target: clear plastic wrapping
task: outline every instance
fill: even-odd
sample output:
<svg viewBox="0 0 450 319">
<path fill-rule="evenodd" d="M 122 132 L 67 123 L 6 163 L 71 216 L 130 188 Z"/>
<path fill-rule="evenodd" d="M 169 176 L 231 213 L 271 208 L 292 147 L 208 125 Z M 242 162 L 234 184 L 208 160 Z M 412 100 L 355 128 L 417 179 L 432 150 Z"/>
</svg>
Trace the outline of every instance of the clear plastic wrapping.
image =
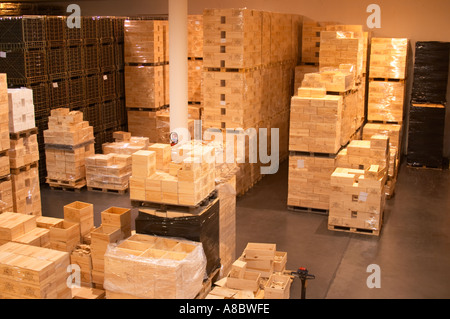
<svg viewBox="0 0 450 319">
<path fill-rule="evenodd" d="M 327 92 L 337 92 L 341 93 L 346 92 L 354 88 L 355 82 L 355 77 L 354 66 L 350 64 L 342 64 L 337 68 L 323 68 L 318 72 L 306 74 L 304 76 L 301 87 L 310 88 L 320 88 L 325 87 Z"/>
<path fill-rule="evenodd" d="M 13 211 L 13 202 L 12 187 L 12 183 L 9 175 L 0 179 L 0 214 L 4 212 L 9 212 Z"/>
<path fill-rule="evenodd" d="M 404 117 L 405 97 L 405 82 L 394 82 L 370 81 L 369 85 L 368 100 L 368 120 L 371 121 L 398 122 L 402 122 Z"/>
<path fill-rule="evenodd" d="M 104 288 L 108 291 L 144 299 L 194 299 L 201 289 L 203 281 L 206 275 L 206 257 L 201 243 L 178 238 L 143 235 L 138 234 L 116 244 L 109 244 L 105 255 Z"/>
<path fill-rule="evenodd" d="M 30 166 L 28 170 L 18 172 L 11 174 L 13 197 L 13 212 L 38 216 L 42 215 L 41 198 L 39 174 L 38 164 Z"/>
<path fill-rule="evenodd" d="M 112 153 L 108 154 L 98 154 L 86 158 L 86 179 L 88 187 L 97 188 L 116 190 L 124 190 L 128 188 L 129 184 L 129 178 L 131 175 L 132 170 L 131 161 L 131 155 L 117 154 Z"/>
<path fill-rule="evenodd" d="M 406 79 L 406 67 L 408 55 L 408 39 L 404 38 L 372 38 L 371 45 L 370 65 L 369 72 L 370 78 Z"/>
</svg>

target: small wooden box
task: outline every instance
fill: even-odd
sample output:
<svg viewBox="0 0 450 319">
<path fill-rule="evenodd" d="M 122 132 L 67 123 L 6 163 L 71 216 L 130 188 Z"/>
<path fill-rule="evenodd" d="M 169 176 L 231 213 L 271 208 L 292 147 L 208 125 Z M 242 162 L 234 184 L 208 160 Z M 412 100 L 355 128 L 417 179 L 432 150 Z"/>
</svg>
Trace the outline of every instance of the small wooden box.
<svg viewBox="0 0 450 319">
<path fill-rule="evenodd" d="M 245 258 L 258 259 L 273 259 L 275 255 L 276 249 L 276 244 L 254 243 L 248 243 L 244 251 Z"/>
<path fill-rule="evenodd" d="M 290 291 L 291 279 L 288 275 L 278 275 L 274 274 L 270 276 L 270 277 L 264 288 L 264 299 L 289 299 L 290 295 Z"/>
<path fill-rule="evenodd" d="M 245 272 L 243 278 L 239 278 L 227 277 L 227 281 L 226 284 L 228 288 L 242 290 L 246 290 L 254 292 L 258 291 L 260 287 L 260 281 L 261 277 L 259 273 L 253 272 Z"/>
</svg>

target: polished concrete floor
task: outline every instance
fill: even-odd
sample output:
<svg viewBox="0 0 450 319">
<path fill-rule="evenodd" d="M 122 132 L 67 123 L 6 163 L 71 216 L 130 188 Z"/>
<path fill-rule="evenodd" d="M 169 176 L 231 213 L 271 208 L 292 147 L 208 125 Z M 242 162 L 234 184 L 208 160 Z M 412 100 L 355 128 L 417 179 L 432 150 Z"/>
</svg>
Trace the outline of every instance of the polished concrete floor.
<svg viewBox="0 0 450 319">
<path fill-rule="evenodd" d="M 287 187 L 287 162 L 281 165 L 279 174 L 267 176 L 245 195 L 237 199 L 236 226 L 236 254 L 240 255 L 248 242 L 276 243 L 278 251 L 288 252 L 287 268 L 294 270 L 300 267 L 306 267 L 316 278 L 308 282 L 306 298 L 314 299 L 450 299 L 450 171 L 414 169 L 405 166 L 401 167 L 395 195 L 387 204 L 383 229 L 380 236 L 375 236 L 329 231 L 327 227 L 327 217 L 322 215 L 293 212 L 286 209 Z M 120 195 L 86 192 L 76 193 L 50 190 L 43 185 L 42 190 L 43 216 L 63 217 L 63 205 L 78 200 L 93 203 L 95 212 L 95 224 L 99 225 L 101 211 L 111 206 L 130 207 L 129 195 Z M 296 278 L 291 288 L 291 299 L 301 298 L 301 282 Z M 368 271 L 369 265 L 379 265 L 379 270 L 373 273 Z M 375 282 L 380 283 L 380 288 L 369 288 L 367 282 Z M 137 211 L 133 209 L 133 216 L 137 216 Z M 373 281 L 373 276 L 380 275 Z"/>
</svg>

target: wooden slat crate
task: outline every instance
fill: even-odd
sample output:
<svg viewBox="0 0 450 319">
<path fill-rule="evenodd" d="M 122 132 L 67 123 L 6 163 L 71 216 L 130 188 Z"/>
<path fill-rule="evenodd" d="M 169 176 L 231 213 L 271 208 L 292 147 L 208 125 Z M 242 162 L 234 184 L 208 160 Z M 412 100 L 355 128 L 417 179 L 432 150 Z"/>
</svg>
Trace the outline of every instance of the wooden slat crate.
<svg viewBox="0 0 450 319">
<path fill-rule="evenodd" d="M 80 228 L 80 242 L 82 243 L 84 242 L 84 238 L 90 234 L 94 227 L 94 215 L 93 204 L 78 201 L 70 203 L 64 206 L 64 220 L 74 223 L 78 223 Z"/>
<path fill-rule="evenodd" d="M 60 252 L 50 249 L 39 247 L 35 247 L 24 244 L 10 242 L 0 247 L 0 261 L 2 269 L 2 278 L 0 288 L 0 294 L 1 298 L 23 299 L 72 299 L 72 293 L 66 282 L 68 277 L 67 268 L 70 263 L 70 257 L 68 253 Z"/>
<path fill-rule="evenodd" d="M 370 59 L 369 78 L 397 79 L 406 80 L 407 71 L 406 66 L 408 58 L 408 39 L 404 38 L 372 38 L 371 42 Z"/>
<path fill-rule="evenodd" d="M 35 133 L 16 139 L 10 139 L 10 148 L 8 153 L 10 162 L 10 166 L 13 170 L 39 161 L 39 147 L 37 137 L 37 131 L 33 132 Z"/>
<path fill-rule="evenodd" d="M 203 67 L 203 60 L 189 60 L 188 63 L 188 102 L 203 102 L 203 88 L 202 90 L 203 85 L 202 81 Z"/>
</svg>

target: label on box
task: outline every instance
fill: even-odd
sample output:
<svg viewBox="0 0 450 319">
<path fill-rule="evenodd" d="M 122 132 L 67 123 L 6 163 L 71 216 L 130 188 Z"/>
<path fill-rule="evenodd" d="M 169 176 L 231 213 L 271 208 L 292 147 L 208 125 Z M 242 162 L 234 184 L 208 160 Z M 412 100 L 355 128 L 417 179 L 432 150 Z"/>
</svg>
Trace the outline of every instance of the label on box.
<svg viewBox="0 0 450 319">
<path fill-rule="evenodd" d="M 227 41 L 227 39 L 225 38 L 221 38 L 220 43 L 226 43 Z"/>
<path fill-rule="evenodd" d="M 220 105 L 226 106 L 224 105 L 226 105 L 226 101 L 220 101 Z"/>
<path fill-rule="evenodd" d="M 58 83 L 56 82 L 53 83 L 53 88 L 58 88 Z"/>
<path fill-rule="evenodd" d="M 6 58 L 6 52 L 4 52 L 0 51 L 0 58 Z"/>
<path fill-rule="evenodd" d="M 304 160 L 298 160 L 297 163 L 297 168 L 304 168 Z"/>
<path fill-rule="evenodd" d="M 358 200 L 361 202 L 365 202 L 367 201 L 368 193 L 362 192 L 360 192 Z"/>
<path fill-rule="evenodd" d="M 105 74 L 103 77 L 104 80 L 107 80 L 108 78 L 107 74 L 106 76 Z"/>
</svg>

